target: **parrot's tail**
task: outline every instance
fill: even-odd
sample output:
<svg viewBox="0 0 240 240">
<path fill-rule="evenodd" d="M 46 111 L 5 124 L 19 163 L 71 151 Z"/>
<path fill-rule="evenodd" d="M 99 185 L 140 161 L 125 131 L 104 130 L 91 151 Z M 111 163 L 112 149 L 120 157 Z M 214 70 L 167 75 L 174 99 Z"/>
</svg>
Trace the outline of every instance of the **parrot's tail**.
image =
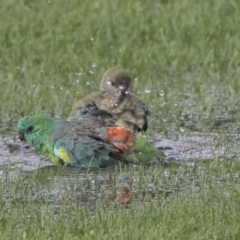
<svg viewBox="0 0 240 240">
<path fill-rule="evenodd" d="M 127 152 L 132 149 L 132 148 L 135 144 L 135 135 L 130 129 L 123 127 L 107 127 L 107 135 L 108 141 L 109 141 L 116 147 L 123 152 Z"/>
</svg>

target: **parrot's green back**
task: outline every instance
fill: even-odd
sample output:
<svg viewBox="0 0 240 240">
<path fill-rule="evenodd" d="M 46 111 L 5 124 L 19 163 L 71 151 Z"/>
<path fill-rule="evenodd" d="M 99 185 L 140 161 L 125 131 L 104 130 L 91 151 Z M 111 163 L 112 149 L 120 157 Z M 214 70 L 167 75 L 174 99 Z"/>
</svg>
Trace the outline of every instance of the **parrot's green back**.
<svg viewBox="0 0 240 240">
<path fill-rule="evenodd" d="M 141 136 L 137 136 L 136 138 L 136 142 L 134 146 L 131 151 L 127 154 L 124 154 L 124 158 L 128 161 L 127 162 L 138 164 L 141 163 L 145 163 L 150 161 L 154 159 L 163 160 L 164 160 L 165 156 L 162 152 L 157 149 L 152 145 L 149 142 L 147 138 Z"/>
</svg>

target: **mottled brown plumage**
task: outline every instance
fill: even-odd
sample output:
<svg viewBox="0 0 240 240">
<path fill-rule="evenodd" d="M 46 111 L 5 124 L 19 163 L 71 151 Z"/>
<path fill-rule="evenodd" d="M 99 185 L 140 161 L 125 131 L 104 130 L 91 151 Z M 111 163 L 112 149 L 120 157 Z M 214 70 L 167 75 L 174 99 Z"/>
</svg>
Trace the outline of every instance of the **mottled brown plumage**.
<svg viewBox="0 0 240 240">
<path fill-rule="evenodd" d="M 148 109 L 146 104 L 139 100 L 132 94 L 131 89 L 131 78 L 127 72 L 123 69 L 118 67 L 114 67 L 107 70 L 104 74 L 100 84 L 100 92 L 95 92 L 87 96 L 83 99 L 77 102 L 73 105 L 73 109 L 70 116 L 92 115 L 92 112 L 99 110 L 103 110 L 109 113 L 111 113 L 104 119 L 109 122 L 109 124 L 113 123 L 119 126 L 123 126 L 129 128 L 135 132 L 143 130 L 147 130 L 148 126 L 147 117 L 150 113 Z"/>
</svg>

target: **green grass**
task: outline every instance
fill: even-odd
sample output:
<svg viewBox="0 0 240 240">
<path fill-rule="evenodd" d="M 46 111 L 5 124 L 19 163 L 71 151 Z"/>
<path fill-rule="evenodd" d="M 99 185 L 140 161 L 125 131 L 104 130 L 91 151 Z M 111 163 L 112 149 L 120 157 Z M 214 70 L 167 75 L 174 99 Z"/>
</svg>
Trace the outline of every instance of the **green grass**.
<svg viewBox="0 0 240 240">
<path fill-rule="evenodd" d="M 0 89 L 0 106 L 2 119 L 15 121 L 22 115 L 43 111 L 55 115 L 64 117 L 68 116 L 74 101 L 97 89 L 102 75 L 107 68 L 116 65 L 126 68 L 131 74 L 134 80 L 134 92 L 139 94 L 143 100 L 149 103 L 153 113 L 151 131 L 166 131 L 172 123 L 178 131 L 180 126 L 185 127 L 185 121 L 188 116 L 201 121 L 202 115 L 210 114 L 207 124 L 201 123 L 198 127 L 190 123 L 186 127 L 205 129 L 214 124 L 214 117 L 219 113 L 216 104 L 224 111 L 236 110 L 239 100 L 239 70 L 240 58 L 238 53 L 239 43 L 239 28 L 240 18 L 238 1 L 194 1 L 184 0 L 180 2 L 172 1 L 111 1 L 96 1 L 92 2 L 75 0 L 67 1 L 41 1 L 37 3 L 30 1 L 15 1 L 11 0 L 0 2 L 0 52 L 1 56 Z M 191 114 L 186 113 L 186 109 L 192 109 Z M 219 85 L 223 88 L 214 89 Z M 164 96 L 159 95 L 163 90 Z M 147 89 L 151 93 L 144 93 Z"/>
<path fill-rule="evenodd" d="M 105 70 L 115 65 L 121 66 L 129 71 L 133 79 L 134 93 L 149 104 L 152 111 L 149 134 L 161 133 L 168 137 L 177 137 L 182 131 L 221 132 L 220 142 L 227 142 L 226 132 L 239 134 L 240 79 L 240 40 L 240 2 L 236 0 L 193 0 L 131 1 L 123 0 L 112 1 L 60 0 L 56 1 L 4 0 L 0 2 L 0 96 L 1 132 L 8 135 L 15 130 L 17 120 L 24 115 L 43 112 L 56 116 L 67 117 L 70 112 L 73 102 L 98 89 L 99 82 Z M 108 171 L 102 181 L 97 174 L 79 173 L 83 180 L 79 181 L 77 176 L 70 174 L 63 177 L 61 172 L 53 172 L 49 170 L 25 174 L 22 170 L 11 179 L 7 169 L 0 182 L 1 193 L 0 230 L 2 239 L 193 239 L 240 239 L 239 222 L 239 165 L 237 159 L 229 163 L 216 161 L 203 165 L 198 165 L 194 167 L 144 168 L 116 171 L 113 177 Z M 127 183 L 133 188 L 134 200 L 127 208 L 109 203 L 107 196 L 111 190 L 121 190 L 121 186 Z"/>
</svg>

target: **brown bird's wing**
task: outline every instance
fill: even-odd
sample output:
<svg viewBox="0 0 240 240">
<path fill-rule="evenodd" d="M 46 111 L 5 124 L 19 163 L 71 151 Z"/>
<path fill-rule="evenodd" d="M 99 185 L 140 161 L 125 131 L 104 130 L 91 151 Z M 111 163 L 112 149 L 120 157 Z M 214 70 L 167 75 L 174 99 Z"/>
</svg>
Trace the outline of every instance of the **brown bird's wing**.
<svg viewBox="0 0 240 240">
<path fill-rule="evenodd" d="M 147 105 L 147 104 L 140 100 L 138 100 L 139 105 L 140 107 L 144 112 L 143 118 L 144 122 L 142 126 L 142 130 L 146 131 L 148 128 L 148 121 L 147 116 L 150 116 L 151 113 Z"/>
<path fill-rule="evenodd" d="M 98 104 L 102 101 L 103 97 L 100 92 L 95 92 L 87 96 L 81 100 L 80 100 L 73 104 L 72 110 L 70 114 L 70 116 L 76 116 L 76 117 L 88 115 L 90 114 L 87 114 L 95 110 L 98 110 L 99 108 Z"/>
<path fill-rule="evenodd" d="M 138 132 L 143 130 L 146 131 L 148 127 L 148 121 L 147 116 L 151 114 L 150 113 L 148 109 L 146 104 L 143 102 L 134 97 L 134 96 L 130 94 L 124 98 L 120 103 L 114 106 L 109 106 L 109 102 L 108 99 L 103 99 L 101 102 L 100 109 L 103 109 L 112 114 L 116 125 L 121 126 L 127 127 L 135 132 Z"/>
<path fill-rule="evenodd" d="M 112 105 L 108 99 L 104 99 L 100 93 L 95 92 L 74 104 L 73 109 L 70 115 L 78 117 L 81 116 L 94 116 L 103 119 L 108 126 L 116 125 L 125 127 L 130 129 L 135 132 L 138 132 L 143 130 L 146 131 L 148 127 L 148 121 L 147 117 L 150 113 L 145 103 L 137 99 L 133 96 L 129 94 L 129 96 L 125 97 L 122 102 L 117 105 Z"/>
</svg>

